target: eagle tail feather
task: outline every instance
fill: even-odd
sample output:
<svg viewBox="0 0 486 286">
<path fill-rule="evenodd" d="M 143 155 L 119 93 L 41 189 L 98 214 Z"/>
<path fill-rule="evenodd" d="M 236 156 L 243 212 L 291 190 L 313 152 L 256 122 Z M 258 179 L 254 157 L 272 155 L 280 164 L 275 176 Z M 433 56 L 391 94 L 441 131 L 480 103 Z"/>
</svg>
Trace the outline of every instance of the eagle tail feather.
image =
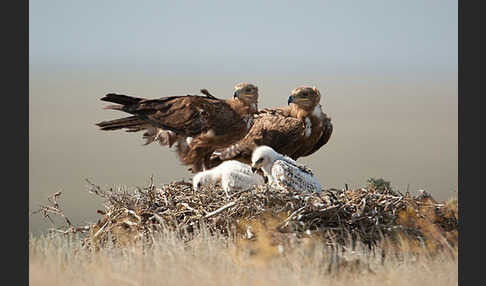
<svg viewBox="0 0 486 286">
<path fill-rule="evenodd" d="M 125 106 L 121 105 L 107 105 L 109 106 L 105 106 L 103 109 L 117 110 L 122 111 L 123 111 L 123 107 Z"/>
<path fill-rule="evenodd" d="M 103 121 L 95 124 L 102 130 L 108 131 L 121 129 L 125 128 L 129 129 L 128 132 L 134 132 L 142 130 L 147 123 L 143 120 L 138 117 L 134 116 L 129 116 L 131 117 L 127 117 L 108 121 Z"/>
<path fill-rule="evenodd" d="M 139 98 L 120 94 L 110 93 L 104 96 L 101 100 L 104 101 L 120 104 L 126 106 L 127 106 L 139 103 L 140 101 L 144 100 L 143 98 Z"/>
</svg>

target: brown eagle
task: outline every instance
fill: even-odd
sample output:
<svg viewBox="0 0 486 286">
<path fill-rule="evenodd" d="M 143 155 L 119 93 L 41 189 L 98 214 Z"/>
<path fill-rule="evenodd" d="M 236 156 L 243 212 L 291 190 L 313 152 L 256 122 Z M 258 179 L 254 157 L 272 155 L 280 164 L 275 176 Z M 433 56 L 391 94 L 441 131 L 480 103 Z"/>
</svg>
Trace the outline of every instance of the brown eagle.
<svg viewBox="0 0 486 286">
<path fill-rule="evenodd" d="M 107 109 L 123 111 L 134 115 L 124 118 L 97 123 L 101 130 L 113 130 L 124 129 L 128 132 L 147 131 L 142 135 L 146 140 L 145 145 L 157 141 L 162 145 L 167 145 L 171 148 L 175 143 L 178 156 L 182 164 L 190 166 L 189 170 L 195 173 L 208 168 L 207 164 L 213 151 L 229 146 L 244 137 L 253 123 L 253 114 L 258 111 L 258 87 L 248 83 L 240 83 L 235 86 L 233 98 L 229 99 L 218 99 L 205 90 L 200 91 L 206 95 L 169 96 L 157 99 L 147 99 L 112 93 L 106 95 L 101 100 L 118 104 L 105 107 Z"/>
<path fill-rule="evenodd" d="M 237 160 L 251 165 L 251 158 L 253 150 L 259 146 L 266 145 L 271 147 L 277 152 L 288 156 L 295 160 L 300 157 L 311 155 L 328 142 L 333 130 L 333 126 L 329 117 L 322 111 L 320 103 L 321 96 L 319 90 L 314 87 L 298 87 L 293 90 L 289 98 L 287 106 L 270 109 L 262 109 L 254 115 L 254 123 L 246 136 L 238 142 L 228 147 L 216 150 L 211 157 L 211 166 L 215 166 L 226 160 Z"/>
</svg>

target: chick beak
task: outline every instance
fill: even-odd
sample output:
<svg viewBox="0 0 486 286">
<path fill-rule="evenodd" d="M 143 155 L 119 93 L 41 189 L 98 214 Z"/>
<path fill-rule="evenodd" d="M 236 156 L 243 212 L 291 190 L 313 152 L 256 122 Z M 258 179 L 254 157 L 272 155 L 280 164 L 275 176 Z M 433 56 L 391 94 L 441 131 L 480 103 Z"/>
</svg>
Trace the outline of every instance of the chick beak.
<svg viewBox="0 0 486 286">
<path fill-rule="evenodd" d="M 291 105 L 289 104 L 294 102 L 294 98 L 291 94 L 288 99 L 288 105 Z"/>
</svg>

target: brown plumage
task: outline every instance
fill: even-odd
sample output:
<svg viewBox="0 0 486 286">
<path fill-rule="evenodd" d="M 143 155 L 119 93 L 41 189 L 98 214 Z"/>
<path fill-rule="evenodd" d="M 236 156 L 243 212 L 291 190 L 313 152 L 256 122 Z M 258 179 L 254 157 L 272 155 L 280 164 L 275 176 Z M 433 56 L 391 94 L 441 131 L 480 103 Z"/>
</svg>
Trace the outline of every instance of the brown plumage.
<svg viewBox="0 0 486 286">
<path fill-rule="evenodd" d="M 244 138 L 231 146 L 215 151 L 211 158 L 211 168 L 226 160 L 238 160 L 250 164 L 252 151 L 258 146 L 265 145 L 272 147 L 277 152 L 288 156 L 295 160 L 300 157 L 311 155 L 328 142 L 332 133 L 333 127 L 330 117 L 323 113 L 320 104 L 320 93 L 316 87 L 300 87 L 293 90 L 288 100 L 288 106 L 270 109 L 265 109 L 261 110 L 254 115 L 254 123 L 252 127 Z"/>
<path fill-rule="evenodd" d="M 161 145 L 172 147 L 176 143 L 178 157 L 184 165 L 189 165 L 192 172 L 199 172 L 206 168 L 205 163 L 207 163 L 213 151 L 217 149 L 227 147 L 244 137 L 252 124 L 252 115 L 257 112 L 258 96 L 258 88 L 254 85 L 246 83 L 236 84 L 233 99 L 220 99 L 213 96 L 206 90 L 202 90 L 203 95 L 170 96 L 157 99 L 146 99 L 111 93 L 100 100 L 117 103 L 104 108 L 127 112 L 134 115 L 129 117 L 108 121 L 104 121 L 96 124 L 102 130 L 113 130 L 124 129 L 128 132 L 134 132 L 145 130 L 144 137 L 147 145 L 157 140 Z"/>
</svg>

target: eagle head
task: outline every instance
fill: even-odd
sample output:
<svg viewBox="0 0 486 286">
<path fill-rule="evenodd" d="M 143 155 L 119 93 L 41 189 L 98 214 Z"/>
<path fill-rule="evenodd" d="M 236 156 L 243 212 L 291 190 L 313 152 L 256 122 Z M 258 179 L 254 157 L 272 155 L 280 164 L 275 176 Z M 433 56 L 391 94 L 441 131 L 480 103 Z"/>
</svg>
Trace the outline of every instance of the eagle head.
<svg viewBox="0 0 486 286">
<path fill-rule="evenodd" d="M 195 175 L 192 180 L 193 184 L 193 187 L 194 191 L 199 191 L 202 187 L 208 183 L 208 176 L 206 173 L 202 172 L 200 172 Z"/>
<path fill-rule="evenodd" d="M 312 109 L 319 104 L 321 96 L 319 90 L 315 87 L 298 87 L 293 90 L 292 90 L 291 94 L 288 99 L 288 104 L 290 105 L 292 103 L 304 108 L 308 109 Z"/>
<path fill-rule="evenodd" d="M 234 91 L 233 97 L 241 100 L 246 103 L 251 104 L 256 103 L 258 100 L 258 87 L 255 85 L 249 83 L 243 82 L 244 83 L 239 83 L 235 86 Z"/>
<path fill-rule="evenodd" d="M 274 149 L 268 146 L 263 145 L 258 147 L 254 150 L 252 154 L 251 163 L 252 171 L 255 172 L 261 168 L 265 169 L 269 169 L 275 160 L 278 156 L 278 155 Z"/>
</svg>

